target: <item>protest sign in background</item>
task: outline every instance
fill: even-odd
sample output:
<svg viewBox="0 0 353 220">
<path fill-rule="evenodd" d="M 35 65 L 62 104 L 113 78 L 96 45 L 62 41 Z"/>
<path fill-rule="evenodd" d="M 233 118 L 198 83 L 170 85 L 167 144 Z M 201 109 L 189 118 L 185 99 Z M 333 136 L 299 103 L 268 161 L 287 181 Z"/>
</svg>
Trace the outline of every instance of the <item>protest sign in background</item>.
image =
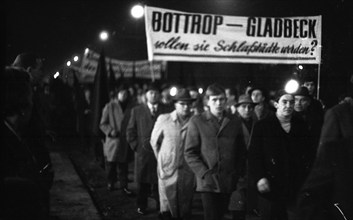
<svg viewBox="0 0 353 220">
<path fill-rule="evenodd" d="M 279 63 L 288 64 L 292 63 L 313 64 L 319 64 L 321 59 L 321 16 L 289 17 L 245 17 L 195 13 L 191 13 L 145 6 L 145 23 L 147 39 L 148 55 L 149 60 L 189 61 L 192 62 L 231 62 L 254 63 Z"/>
<path fill-rule="evenodd" d="M 127 61 L 119 60 L 109 57 L 105 57 L 105 61 L 107 70 L 109 70 L 111 64 L 112 69 L 115 75 L 116 79 L 120 77 L 127 78 L 133 78 L 133 77 L 141 79 L 160 79 L 163 71 L 165 71 L 166 66 L 166 62 L 158 61 L 154 61 L 152 62 L 147 60 Z M 72 66 L 72 68 L 79 72 L 80 81 L 87 82 L 93 82 L 97 67 L 100 54 L 90 49 L 86 49 L 82 58 L 80 66 Z"/>
</svg>

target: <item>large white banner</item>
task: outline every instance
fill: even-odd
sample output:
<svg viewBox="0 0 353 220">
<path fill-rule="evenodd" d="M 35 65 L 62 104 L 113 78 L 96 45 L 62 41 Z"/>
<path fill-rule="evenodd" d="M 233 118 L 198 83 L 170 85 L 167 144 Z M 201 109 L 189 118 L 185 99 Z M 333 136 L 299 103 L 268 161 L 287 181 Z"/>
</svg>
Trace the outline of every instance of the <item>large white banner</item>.
<svg viewBox="0 0 353 220">
<path fill-rule="evenodd" d="M 145 19 L 148 50 L 148 60 L 186 61 L 195 62 L 231 62 L 254 63 L 286 63 L 319 64 L 321 59 L 321 16 L 291 17 L 250 17 L 230 16 L 210 14 L 192 13 L 145 6 Z"/>
<path fill-rule="evenodd" d="M 166 62 L 156 61 L 152 62 L 147 60 L 129 61 L 118 60 L 110 57 L 106 57 L 105 59 L 107 71 L 109 75 L 110 63 L 116 79 L 120 77 L 128 78 L 132 78 L 135 73 L 135 78 L 144 79 L 160 79 L 163 71 L 165 71 L 166 66 Z M 100 54 L 87 48 L 82 57 L 81 64 L 80 66 L 71 66 L 79 72 L 79 80 L 86 82 L 93 82 L 97 69 Z"/>
</svg>

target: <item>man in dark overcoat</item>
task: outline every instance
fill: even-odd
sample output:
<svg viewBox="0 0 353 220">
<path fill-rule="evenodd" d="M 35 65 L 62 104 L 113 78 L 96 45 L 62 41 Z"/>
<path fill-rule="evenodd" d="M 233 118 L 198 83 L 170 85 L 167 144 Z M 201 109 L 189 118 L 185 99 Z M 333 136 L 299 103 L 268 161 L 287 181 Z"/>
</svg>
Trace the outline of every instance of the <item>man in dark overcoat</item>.
<svg viewBox="0 0 353 220">
<path fill-rule="evenodd" d="M 353 102 L 346 102 L 337 105 L 328 110 L 326 114 L 319 146 L 316 159 L 312 170 L 303 187 L 299 196 L 298 207 L 298 219 L 322 220 L 343 219 L 353 219 L 353 211 L 352 207 L 353 201 L 353 114 Z"/>
<path fill-rule="evenodd" d="M 328 110 L 325 115 L 324 124 L 322 128 L 320 140 L 320 144 L 325 142 L 344 138 L 348 138 L 353 137 L 353 104 L 350 100 L 341 104 L 338 104 Z"/>
<path fill-rule="evenodd" d="M 152 193 L 156 200 L 158 209 L 159 209 L 157 166 L 157 162 L 150 144 L 150 137 L 155 122 L 158 116 L 169 111 L 167 107 L 160 103 L 160 93 L 156 83 L 151 83 L 147 88 L 145 92 L 146 99 L 146 103 L 137 106 L 132 109 L 130 119 L 126 131 L 127 140 L 135 154 L 135 180 L 138 186 L 137 193 L 137 212 L 142 215 L 146 214 L 148 198 Z"/>
<path fill-rule="evenodd" d="M 219 84 L 213 84 L 208 87 L 205 96 L 209 110 L 194 116 L 190 120 L 187 132 L 184 154 L 187 163 L 196 176 L 196 191 L 201 193 L 201 198 L 203 206 L 205 220 L 215 220 L 222 219 L 227 210 L 231 194 L 236 188 L 239 177 L 244 175 L 245 167 L 246 149 L 243 137 L 242 130 L 241 121 L 233 115 L 226 113 L 226 98 L 224 89 Z"/>
<path fill-rule="evenodd" d="M 299 118 L 293 117 L 294 105 L 294 99 L 293 95 L 281 90 L 277 93 L 275 101 L 276 114 L 259 122 L 255 125 L 249 151 L 249 173 L 253 178 L 260 196 L 259 207 L 262 219 L 267 220 L 282 220 L 291 219 L 295 212 L 295 199 L 297 193 L 309 171 L 310 159 L 310 139 L 307 137 L 308 133 L 306 124 Z"/>
</svg>

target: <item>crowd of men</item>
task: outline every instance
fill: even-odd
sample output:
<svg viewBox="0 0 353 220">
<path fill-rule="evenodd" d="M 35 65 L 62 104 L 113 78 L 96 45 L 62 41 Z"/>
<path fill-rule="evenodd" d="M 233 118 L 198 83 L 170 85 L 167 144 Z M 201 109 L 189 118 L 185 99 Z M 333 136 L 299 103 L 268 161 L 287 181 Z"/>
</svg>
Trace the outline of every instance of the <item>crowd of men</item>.
<svg viewBox="0 0 353 220">
<path fill-rule="evenodd" d="M 192 219 L 192 204 L 194 192 L 200 193 L 205 220 L 221 220 L 229 210 L 233 219 L 243 219 L 252 214 L 264 220 L 327 219 L 352 219 L 353 189 L 353 162 L 353 102 L 351 96 L 325 112 L 321 102 L 314 97 L 315 88 L 314 79 L 305 79 L 299 89 L 294 94 L 280 89 L 270 99 L 265 88 L 254 86 L 238 96 L 236 92 L 215 83 L 208 86 L 202 95 L 193 87 L 180 86 L 174 96 L 162 92 L 157 83 L 149 83 L 138 98 L 127 84 L 121 83 L 111 90 L 110 100 L 102 109 L 99 128 L 104 135 L 101 147 L 107 178 L 107 190 L 115 190 L 118 180 L 124 193 L 129 196 L 136 194 L 136 212 L 143 215 L 157 208 L 161 219 Z M 45 146 L 45 137 L 51 137 L 51 133 L 46 131 L 36 106 L 36 78 L 39 74 L 41 65 L 40 59 L 34 59 L 30 65 L 23 65 L 24 55 L 20 55 L 11 67 L 4 68 L 1 77 L 1 90 L 2 135 L 1 172 L 2 218 L 25 214 L 36 219 L 47 219 L 49 212 L 49 192 L 52 182 L 53 174 L 49 155 Z M 134 192 L 128 187 L 128 164 L 134 159 L 134 173 L 138 191 Z M 148 197 L 155 198 L 158 207 L 148 207 Z M 83 115 L 89 115 L 91 109 L 88 104 L 82 111 Z M 25 203 L 20 202 L 24 194 L 33 196 Z M 81 145 L 92 145 L 92 139 L 86 138 Z M 90 100 L 88 91 L 86 101 Z M 82 137 L 88 132 L 83 132 Z"/>
</svg>

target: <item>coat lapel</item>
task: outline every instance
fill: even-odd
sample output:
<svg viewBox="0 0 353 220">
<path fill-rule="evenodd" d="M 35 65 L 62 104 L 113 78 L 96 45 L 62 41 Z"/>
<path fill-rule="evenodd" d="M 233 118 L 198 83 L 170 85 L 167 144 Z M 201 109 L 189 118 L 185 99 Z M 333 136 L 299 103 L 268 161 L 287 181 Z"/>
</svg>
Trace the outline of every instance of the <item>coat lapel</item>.
<svg viewBox="0 0 353 220">
<path fill-rule="evenodd" d="M 225 116 L 220 127 L 218 132 L 217 135 L 218 136 L 222 131 L 229 123 L 230 122 L 230 118 L 226 115 Z"/>
<path fill-rule="evenodd" d="M 144 117 L 143 117 L 146 123 L 145 125 L 148 126 L 151 124 L 153 124 L 153 117 L 149 108 L 147 105 L 148 104 L 143 104 L 143 108 L 144 106 L 143 111 Z"/>
<path fill-rule="evenodd" d="M 216 119 L 209 111 L 205 111 L 203 114 L 205 115 L 206 120 L 209 125 L 210 123 L 210 127 L 212 127 L 213 128 L 215 132 L 213 133 L 218 133 L 220 128 L 220 126 Z"/>
</svg>

